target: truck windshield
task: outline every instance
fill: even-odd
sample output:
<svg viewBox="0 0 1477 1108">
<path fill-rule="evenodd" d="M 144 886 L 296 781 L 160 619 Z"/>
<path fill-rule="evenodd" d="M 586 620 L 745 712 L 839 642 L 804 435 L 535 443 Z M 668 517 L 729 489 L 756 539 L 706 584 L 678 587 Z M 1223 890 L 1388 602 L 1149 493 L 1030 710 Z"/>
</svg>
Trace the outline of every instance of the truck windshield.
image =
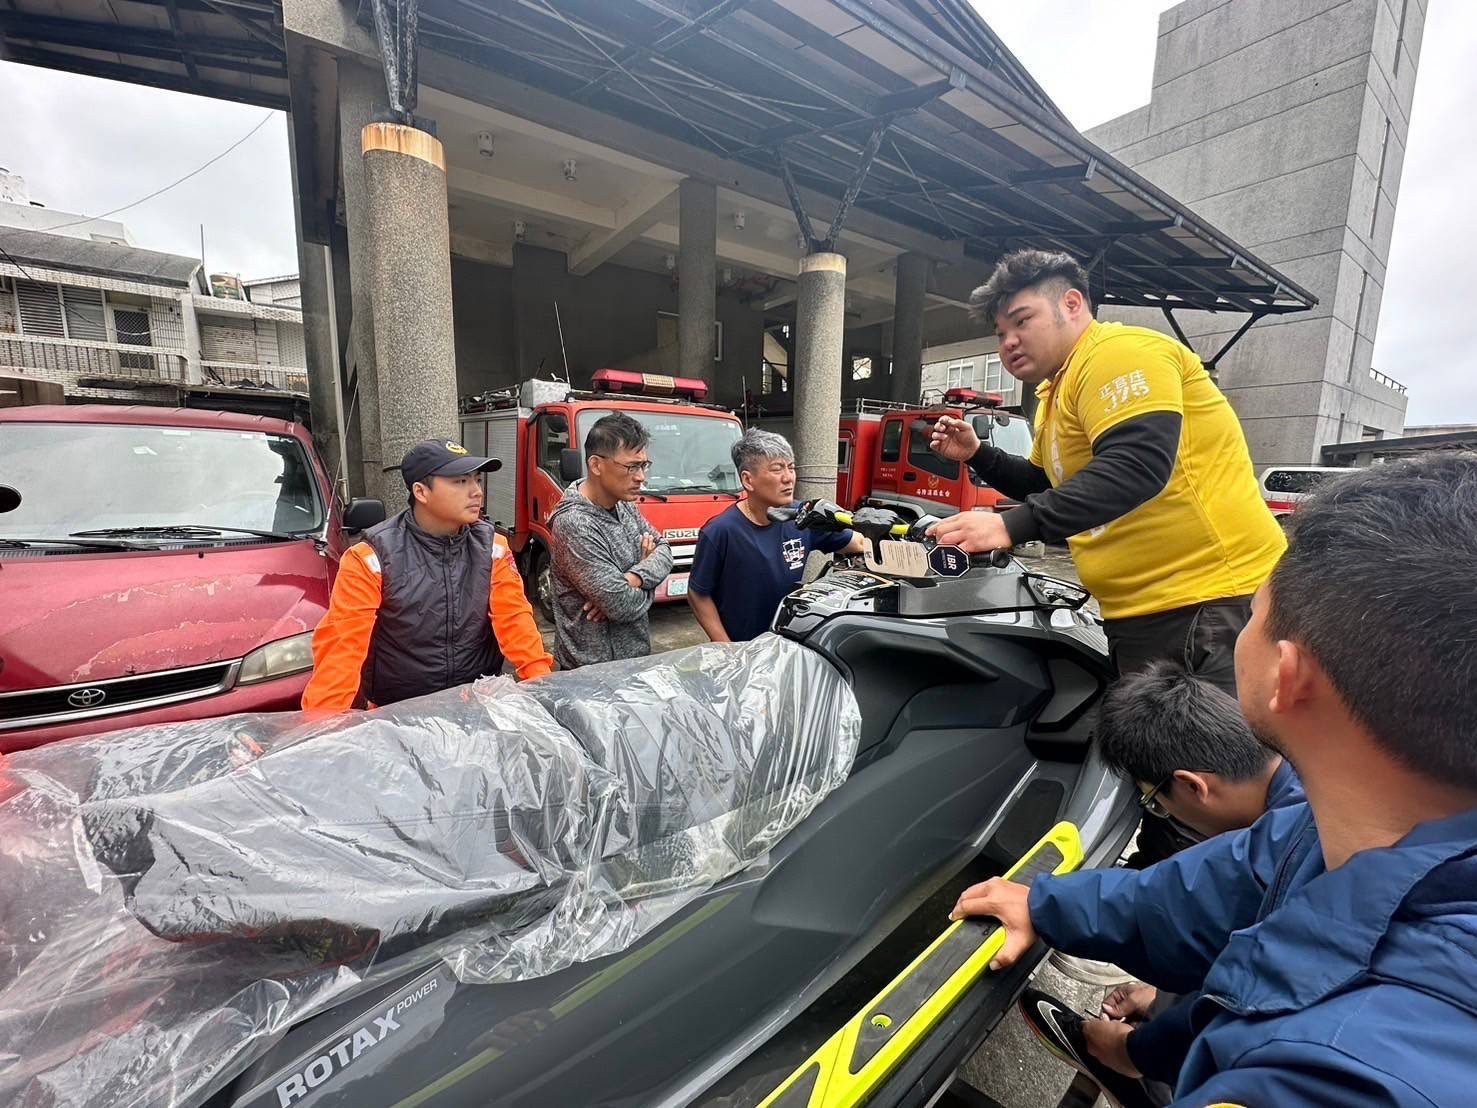
<svg viewBox="0 0 1477 1108">
<path fill-rule="evenodd" d="M 105 424 L 2 423 L 0 431 L 0 482 L 15 487 L 21 495 L 20 507 L 0 516 L 0 537 L 64 538 L 76 532 L 118 528 L 183 526 L 238 528 L 299 534 L 318 532 L 324 521 L 324 506 L 302 445 L 291 436 L 229 430 Z M 223 533 L 227 541 L 251 537 Z"/>
<path fill-rule="evenodd" d="M 740 494 L 742 489 L 730 452 L 742 429 L 733 419 L 662 412 L 627 410 L 628 414 L 640 421 L 652 436 L 648 451 L 652 465 L 643 487 L 650 492 L 667 495 L 712 492 Z M 581 409 L 578 422 L 578 440 L 581 444 L 593 423 L 614 409 Z"/>
<path fill-rule="evenodd" d="M 972 423 L 980 439 L 1010 454 L 1025 458 L 1030 456 L 1032 444 L 1032 434 L 1029 422 L 1022 418 L 1009 416 L 1004 424 L 997 422 L 995 415 L 974 415 Z"/>
</svg>

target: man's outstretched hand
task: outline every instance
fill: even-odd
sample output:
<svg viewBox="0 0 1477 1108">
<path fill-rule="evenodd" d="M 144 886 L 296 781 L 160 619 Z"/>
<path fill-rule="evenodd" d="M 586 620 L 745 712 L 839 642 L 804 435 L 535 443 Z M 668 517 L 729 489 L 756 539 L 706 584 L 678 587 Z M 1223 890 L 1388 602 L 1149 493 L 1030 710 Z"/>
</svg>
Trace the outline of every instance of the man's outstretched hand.
<svg viewBox="0 0 1477 1108">
<path fill-rule="evenodd" d="M 968 422 L 946 415 L 938 419 L 931 433 L 930 446 L 933 451 L 946 458 L 957 461 L 968 462 L 980 448 L 981 442 L 975 430 Z"/>
<path fill-rule="evenodd" d="M 1029 887 L 1001 878 L 993 878 L 964 890 L 949 917 L 955 920 L 970 916 L 993 916 L 1005 926 L 1007 933 L 1005 943 L 990 964 L 990 970 L 1004 970 L 1016 962 L 1036 943 L 1037 935 L 1031 922 L 1028 905 Z"/>
<path fill-rule="evenodd" d="M 957 545 L 970 554 L 985 553 L 1000 549 L 1009 549 L 1013 544 L 1002 515 L 994 512 L 974 511 L 962 511 L 940 521 L 929 529 L 927 534 L 941 545 Z"/>
</svg>

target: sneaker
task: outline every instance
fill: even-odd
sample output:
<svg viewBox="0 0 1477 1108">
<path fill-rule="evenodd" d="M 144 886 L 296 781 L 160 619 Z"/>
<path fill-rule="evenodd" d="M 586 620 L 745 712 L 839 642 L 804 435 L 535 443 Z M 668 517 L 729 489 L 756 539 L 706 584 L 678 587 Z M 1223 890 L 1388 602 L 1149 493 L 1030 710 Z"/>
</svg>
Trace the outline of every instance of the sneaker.
<svg viewBox="0 0 1477 1108">
<path fill-rule="evenodd" d="M 1018 1006 L 1027 1026 L 1048 1051 L 1095 1082 L 1113 1108 L 1152 1108 L 1154 1102 L 1145 1089 L 1141 1080 L 1121 1074 L 1104 1065 L 1089 1053 L 1082 1030 L 1084 1017 L 1068 1008 L 1049 994 L 1028 987 L 1021 996 Z"/>
</svg>

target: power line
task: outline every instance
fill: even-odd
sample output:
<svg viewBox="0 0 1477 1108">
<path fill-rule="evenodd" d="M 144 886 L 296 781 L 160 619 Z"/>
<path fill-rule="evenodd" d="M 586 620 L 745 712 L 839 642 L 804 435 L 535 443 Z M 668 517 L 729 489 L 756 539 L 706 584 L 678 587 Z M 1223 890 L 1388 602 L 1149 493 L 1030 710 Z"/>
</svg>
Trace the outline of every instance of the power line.
<svg viewBox="0 0 1477 1108">
<path fill-rule="evenodd" d="M 6 260 L 23 274 L 27 280 L 33 281 L 36 279 L 6 250 L 0 245 L 0 255 L 3 255 Z"/>
<path fill-rule="evenodd" d="M 270 110 L 253 128 L 231 145 L 189 173 L 135 201 L 115 208 L 98 216 L 85 217 L 71 222 L 46 228 L 45 231 L 52 232 L 102 219 L 137 206 L 169 191 L 202 172 L 231 153 L 252 137 L 276 114 Z"/>
</svg>

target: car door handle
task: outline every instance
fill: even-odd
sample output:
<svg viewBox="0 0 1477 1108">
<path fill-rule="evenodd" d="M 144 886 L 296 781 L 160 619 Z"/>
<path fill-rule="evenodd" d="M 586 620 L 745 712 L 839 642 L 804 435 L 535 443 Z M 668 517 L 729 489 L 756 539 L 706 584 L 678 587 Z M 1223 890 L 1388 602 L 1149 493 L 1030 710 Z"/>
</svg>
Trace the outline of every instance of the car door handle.
<svg viewBox="0 0 1477 1108">
<path fill-rule="evenodd" d="M 917 478 L 915 474 L 911 473 L 906 473 L 903 477 L 904 481 L 909 483 L 916 482 Z"/>
</svg>

